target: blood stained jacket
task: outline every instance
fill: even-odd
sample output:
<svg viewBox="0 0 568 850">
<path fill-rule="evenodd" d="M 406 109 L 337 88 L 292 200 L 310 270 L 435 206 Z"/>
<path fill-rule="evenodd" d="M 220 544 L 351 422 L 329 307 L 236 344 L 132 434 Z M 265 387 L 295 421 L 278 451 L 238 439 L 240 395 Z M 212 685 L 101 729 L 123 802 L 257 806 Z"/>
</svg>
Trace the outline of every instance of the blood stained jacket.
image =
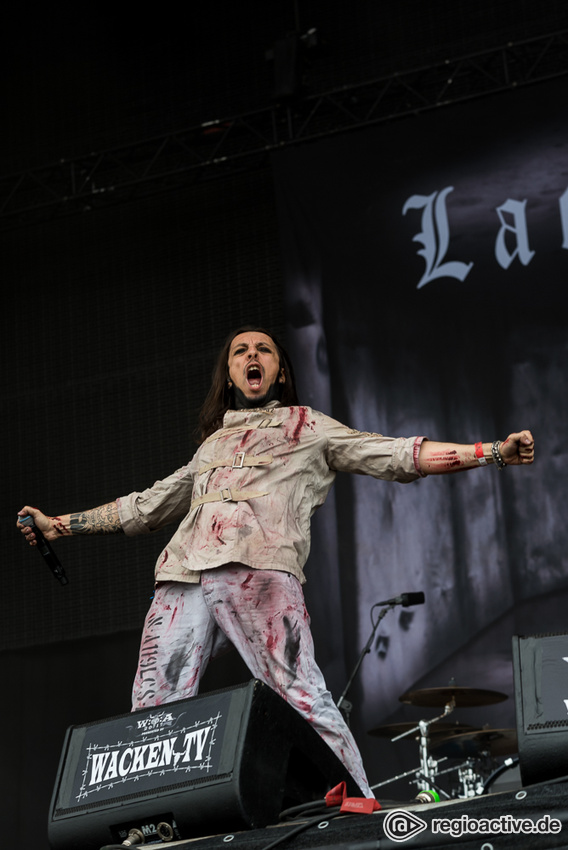
<svg viewBox="0 0 568 850">
<path fill-rule="evenodd" d="M 405 483 L 422 477 L 417 456 L 423 437 L 395 438 L 354 430 L 311 408 L 302 406 L 285 407 L 274 401 L 264 408 L 249 410 L 230 410 L 225 415 L 222 427 L 203 442 L 189 463 L 147 489 L 116 499 L 123 531 L 128 535 L 153 532 L 172 522 L 179 522 L 177 530 L 158 558 L 155 573 L 156 581 L 199 582 L 202 571 L 235 562 L 256 569 L 274 569 L 289 572 L 305 583 L 304 567 L 310 550 L 310 519 L 316 509 L 323 504 L 338 471 L 369 475 L 376 478 Z"/>
</svg>

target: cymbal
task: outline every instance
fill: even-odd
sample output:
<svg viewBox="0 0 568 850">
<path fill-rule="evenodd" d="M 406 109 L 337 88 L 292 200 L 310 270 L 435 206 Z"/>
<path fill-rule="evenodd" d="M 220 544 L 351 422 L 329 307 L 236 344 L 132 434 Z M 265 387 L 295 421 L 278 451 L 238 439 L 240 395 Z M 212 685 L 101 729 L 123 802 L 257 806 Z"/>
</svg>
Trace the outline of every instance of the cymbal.
<svg viewBox="0 0 568 850">
<path fill-rule="evenodd" d="M 475 727 L 468 724 L 463 724 L 458 722 L 438 721 L 429 725 L 428 730 L 428 735 L 430 739 L 443 737 L 444 740 L 454 735 L 459 735 L 468 732 L 480 731 L 479 727 Z M 383 725 L 367 731 L 369 735 L 392 738 L 414 729 L 419 725 L 415 722 L 401 722 Z M 408 739 L 413 740 L 421 736 L 418 728 L 415 736 L 408 735 Z"/>
<path fill-rule="evenodd" d="M 436 755 L 441 755 L 451 758 L 462 758 L 475 757 L 483 753 L 488 753 L 492 756 L 504 756 L 517 753 L 518 749 L 517 733 L 515 729 L 484 729 L 441 739 L 436 738 L 432 745 L 432 750 L 436 751 Z"/>
<path fill-rule="evenodd" d="M 410 691 L 400 697 L 399 701 L 407 704 L 431 707 L 442 707 L 454 700 L 457 707 L 473 707 L 492 704 L 503 701 L 508 698 L 506 694 L 491 690 L 452 686 L 448 686 Z"/>
</svg>

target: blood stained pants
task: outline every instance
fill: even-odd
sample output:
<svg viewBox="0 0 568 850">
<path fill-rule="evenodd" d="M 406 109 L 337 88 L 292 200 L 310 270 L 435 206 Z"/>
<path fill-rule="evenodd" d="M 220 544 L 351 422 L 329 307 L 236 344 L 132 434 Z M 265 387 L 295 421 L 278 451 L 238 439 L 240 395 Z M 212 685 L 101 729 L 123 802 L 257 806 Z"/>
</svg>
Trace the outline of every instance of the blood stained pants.
<svg viewBox="0 0 568 850">
<path fill-rule="evenodd" d="M 133 687 L 133 710 L 144 708 L 194 696 L 198 692 L 199 680 L 210 659 L 233 643 L 253 676 L 268 685 L 303 716 L 323 738 L 351 774 L 364 795 L 372 797 L 358 748 L 349 729 L 326 687 L 322 673 L 316 663 L 309 619 L 300 583 L 293 575 L 281 571 L 255 570 L 239 564 L 229 565 L 203 572 L 200 584 L 169 582 L 158 585 L 143 630 L 138 668 Z"/>
</svg>

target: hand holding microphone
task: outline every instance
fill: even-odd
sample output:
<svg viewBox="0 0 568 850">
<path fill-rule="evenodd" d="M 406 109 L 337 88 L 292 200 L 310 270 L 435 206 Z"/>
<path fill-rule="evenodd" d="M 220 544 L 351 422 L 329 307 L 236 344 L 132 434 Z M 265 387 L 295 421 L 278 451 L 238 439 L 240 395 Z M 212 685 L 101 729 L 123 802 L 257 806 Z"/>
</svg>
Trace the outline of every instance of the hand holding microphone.
<svg viewBox="0 0 568 850">
<path fill-rule="evenodd" d="M 45 562 L 53 574 L 63 586 L 69 583 L 61 564 L 53 549 L 42 531 L 36 523 L 49 524 L 49 520 L 40 511 L 36 509 L 26 507 L 18 513 L 17 520 L 18 526 L 28 541 L 32 546 L 36 545 Z M 48 529 L 44 528 L 47 534 Z"/>
</svg>

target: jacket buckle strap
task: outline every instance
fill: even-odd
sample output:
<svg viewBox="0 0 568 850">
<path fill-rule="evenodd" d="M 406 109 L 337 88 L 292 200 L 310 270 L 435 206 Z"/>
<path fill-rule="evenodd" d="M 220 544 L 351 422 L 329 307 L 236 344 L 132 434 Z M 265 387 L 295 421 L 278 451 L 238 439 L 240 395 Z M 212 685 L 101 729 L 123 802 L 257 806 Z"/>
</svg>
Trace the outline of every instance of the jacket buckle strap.
<svg viewBox="0 0 568 850">
<path fill-rule="evenodd" d="M 191 511 L 205 503 L 218 502 L 241 501 L 258 498 L 268 495 L 268 491 L 261 492 L 253 491 L 242 491 L 229 488 L 204 494 L 195 498 L 191 503 Z"/>
<path fill-rule="evenodd" d="M 233 457 L 232 468 L 243 468 L 245 460 L 245 452 L 241 451 L 236 453 Z"/>
<path fill-rule="evenodd" d="M 244 452 L 238 452 L 230 458 L 215 460 L 205 465 L 198 470 L 198 474 L 201 475 L 212 469 L 223 467 L 230 467 L 238 469 L 246 467 L 254 467 L 269 464 L 273 461 L 273 454 L 261 455 L 248 455 Z"/>
</svg>

